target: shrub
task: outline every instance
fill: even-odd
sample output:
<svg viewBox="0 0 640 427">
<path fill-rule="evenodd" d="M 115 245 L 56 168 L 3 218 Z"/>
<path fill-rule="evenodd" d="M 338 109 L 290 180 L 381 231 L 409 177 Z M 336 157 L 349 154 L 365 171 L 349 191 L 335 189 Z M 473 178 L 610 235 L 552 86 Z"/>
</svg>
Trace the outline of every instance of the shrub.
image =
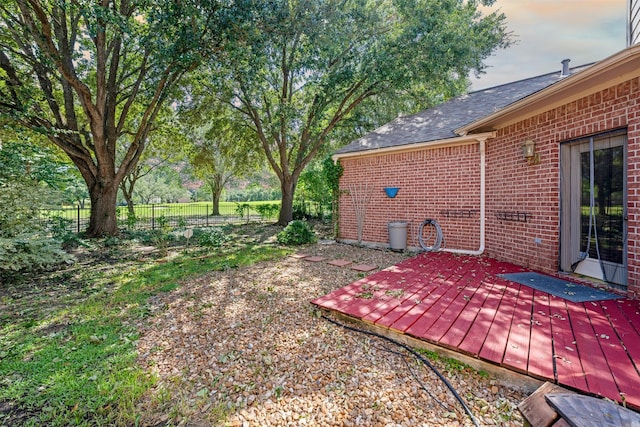
<svg viewBox="0 0 640 427">
<path fill-rule="evenodd" d="M 269 204 L 260 204 L 255 206 L 254 209 L 257 211 L 263 221 L 264 220 L 271 219 L 277 215 L 279 211 L 279 205 L 275 203 Z"/>
<path fill-rule="evenodd" d="M 228 234 L 224 232 L 221 228 L 211 228 L 207 229 L 194 229 L 194 236 L 197 240 L 200 245 L 206 247 L 210 247 L 217 248 L 222 246 L 225 242 L 229 240 Z"/>
<path fill-rule="evenodd" d="M 284 245 L 299 245 L 309 243 L 316 243 L 317 238 L 309 224 L 305 221 L 293 220 L 277 235 L 277 242 Z"/>
<path fill-rule="evenodd" d="M 251 205 L 248 203 L 236 203 L 235 211 L 238 216 L 239 216 L 241 220 L 246 214 L 246 221 L 248 224 L 250 217 L 250 213 Z"/>
<path fill-rule="evenodd" d="M 36 183 L 28 180 L 15 179 L 0 185 L 0 276 L 9 275 L 13 272 L 33 270 L 50 267 L 63 262 L 70 262 L 73 258 L 62 249 L 61 241 L 51 236 L 51 232 L 38 218 L 41 200 L 46 200 L 50 192 Z"/>
<path fill-rule="evenodd" d="M 55 216 L 50 218 L 47 223 L 47 227 L 53 238 L 61 243 L 63 249 L 75 248 L 79 246 L 86 246 L 86 245 L 76 232 L 71 231 L 73 227 L 73 220 L 56 216 Z"/>
</svg>

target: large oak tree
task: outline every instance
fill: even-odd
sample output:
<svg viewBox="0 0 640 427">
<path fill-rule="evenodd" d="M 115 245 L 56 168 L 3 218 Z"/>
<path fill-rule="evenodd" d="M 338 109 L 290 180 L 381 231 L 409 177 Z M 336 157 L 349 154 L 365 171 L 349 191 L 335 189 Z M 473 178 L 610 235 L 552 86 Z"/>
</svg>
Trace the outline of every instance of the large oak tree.
<svg viewBox="0 0 640 427">
<path fill-rule="evenodd" d="M 0 3 L 0 116 L 9 123 L 41 132 L 68 155 L 80 172 L 88 188 L 91 201 L 91 216 L 87 233 L 91 236 L 117 234 L 116 197 L 119 184 L 136 165 L 144 150 L 150 129 L 170 90 L 183 74 L 197 66 L 203 57 L 204 45 L 210 53 L 220 45 L 218 37 L 234 18 L 230 2 L 224 2 L 224 9 L 215 1 L 173 0 L 8 0 Z"/>
<path fill-rule="evenodd" d="M 260 147 L 280 181 L 282 196 L 279 224 L 284 225 L 292 219 L 292 207 L 295 188 L 302 171 L 327 145 L 337 127 L 375 99 L 377 103 L 400 105 L 403 110 L 424 108 L 443 95 L 450 95 L 450 88 L 464 87 L 469 72 L 483 70 L 483 60 L 499 47 L 506 47 L 509 43 L 502 13 L 480 15 L 479 6 L 492 1 L 460 0 L 272 0 L 254 3 L 254 15 L 247 26 L 236 31 L 222 62 L 212 65 L 219 84 L 213 91 L 242 117 L 255 134 Z"/>
</svg>

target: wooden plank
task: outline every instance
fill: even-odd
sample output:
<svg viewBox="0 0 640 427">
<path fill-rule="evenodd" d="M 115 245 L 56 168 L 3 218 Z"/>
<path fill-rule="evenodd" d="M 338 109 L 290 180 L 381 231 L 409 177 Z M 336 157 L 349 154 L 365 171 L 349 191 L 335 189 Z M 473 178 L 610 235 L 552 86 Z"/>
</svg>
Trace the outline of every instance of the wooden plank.
<svg viewBox="0 0 640 427">
<path fill-rule="evenodd" d="M 533 305 L 533 289 L 519 284 L 519 289 L 518 298 L 512 319 L 512 323 L 503 360 L 503 365 L 519 372 L 527 373 L 531 329 L 531 320 Z"/>
<path fill-rule="evenodd" d="M 454 322 L 444 336 L 439 340 L 439 344 L 449 348 L 457 348 L 465 337 L 475 321 L 486 299 L 491 292 L 493 287 L 492 281 L 488 283 L 482 283 L 474 293 L 467 305 Z"/>
<path fill-rule="evenodd" d="M 494 287 L 492 292 L 486 299 L 473 325 L 459 346 L 459 350 L 477 356 L 486 338 L 489 328 L 495 317 L 505 289 L 505 287 Z"/>
<path fill-rule="evenodd" d="M 405 332 L 415 322 L 422 317 L 425 311 L 429 310 L 429 307 L 450 291 L 453 286 L 455 290 L 455 286 L 442 284 L 435 281 L 432 284 L 437 284 L 435 288 L 431 288 L 431 292 L 427 294 L 422 293 L 413 301 L 415 305 L 399 317 L 388 327 L 401 332 Z"/>
<path fill-rule="evenodd" d="M 599 342 L 614 379 L 618 387 L 619 392 L 626 396 L 634 397 L 640 383 L 640 377 L 635 367 L 626 350 L 623 346 L 617 334 L 617 330 L 613 328 L 602 306 L 598 303 L 585 303 L 586 310 L 596 334 L 596 338 Z M 620 402 L 623 401 L 619 393 L 615 400 Z M 635 404 L 639 400 L 635 398 Z"/>
<path fill-rule="evenodd" d="M 494 320 L 490 326 L 485 340 L 479 353 L 480 358 L 491 361 L 497 364 L 502 364 L 515 309 L 517 304 L 517 299 L 520 287 L 500 278 L 495 278 L 500 285 L 505 287 L 505 291 L 498 308 L 498 312 Z"/>
<path fill-rule="evenodd" d="M 412 310 L 414 310 L 417 305 L 421 304 L 423 299 L 427 297 L 431 293 L 437 291 L 439 285 L 435 282 L 431 282 L 419 287 L 399 304 L 375 321 L 376 324 L 386 327 L 391 327 L 396 322 Z"/>
<path fill-rule="evenodd" d="M 629 322 L 640 336 L 640 300 L 635 300 L 625 299 L 623 300 L 616 300 L 613 302 L 617 303 L 623 313 Z"/>
<path fill-rule="evenodd" d="M 429 284 L 412 296 L 411 300 L 404 302 L 382 318 L 377 323 L 394 329 L 398 331 L 403 332 L 417 320 L 428 307 L 429 304 L 438 299 L 448 290 L 444 284 L 453 272 L 453 268 L 451 268 L 440 272 L 436 272 Z"/>
<path fill-rule="evenodd" d="M 451 326 L 457 317 L 464 308 L 468 302 L 465 296 L 469 294 L 473 294 L 480 284 L 480 280 L 477 269 L 471 267 L 462 274 L 457 274 L 450 277 L 448 281 L 450 288 L 442 297 L 428 307 L 421 317 L 409 328 L 405 332 L 414 336 L 419 337 L 437 342 Z"/>
<path fill-rule="evenodd" d="M 544 396 L 549 393 L 560 393 L 564 392 L 571 393 L 563 388 L 549 382 L 545 382 L 542 386 L 520 403 L 518 407 L 524 418 L 528 422 L 534 427 L 548 427 L 553 425 L 559 418 L 558 414 L 546 401 Z"/>
<path fill-rule="evenodd" d="M 631 323 L 621 307 L 620 300 L 608 300 L 606 301 L 601 301 L 600 304 L 607 315 L 612 326 L 619 338 L 628 355 L 636 367 L 636 372 L 640 365 L 640 336 L 637 331 Z M 635 408 L 640 408 L 640 392 L 626 393 L 627 403 Z"/>
<path fill-rule="evenodd" d="M 549 316 L 549 294 L 536 290 L 534 292 L 534 304 L 532 314 L 532 320 L 528 367 L 528 374 L 538 378 L 547 379 L 555 381 L 555 376 L 553 354 L 553 346 L 552 342 L 551 323 Z"/>
<path fill-rule="evenodd" d="M 371 280 L 370 277 L 365 277 L 348 285 L 331 292 L 321 297 L 312 300 L 311 303 L 327 309 L 336 309 L 336 303 L 342 300 L 346 297 L 350 298 L 354 296 L 360 291 L 360 287 Z"/>
<path fill-rule="evenodd" d="M 376 306 L 371 312 L 362 317 L 363 322 L 364 321 L 373 323 L 376 322 L 401 305 L 411 304 L 410 302 L 417 298 L 416 294 L 418 294 L 424 287 L 429 286 L 429 282 L 425 277 L 425 272 L 419 272 L 414 275 L 407 277 L 406 285 L 408 285 L 401 294 L 397 294 L 393 297 Z"/>
<path fill-rule="evenodd" d="M 411 266 L 413 259 L 409 259 L 399 264 L 385 269 L 356 281 L 346 286 L 336 290 L 324 296 L 318 298 L 311 301 L 311 303 L 327 309 L 338 310 L 350 303 L 352 303 L 354 298 L 358 295 L 363 293 L 363 286 L 368 287 L 378 285 L 386 280 L 392 280 L 393 275 L 409 274 L 415 271 Z"/>
<path fill-rule="evenodd" d="M 567 302 L 563 298 L 552 296 L 550 298 L 550 315 L 554 344 L 554 355 L 556 370 L 557 383 L 581 390 L 588 390 L 584 372 L 581 361 L 579 352 L 575 342 L 567 308 Z"/>
<path fill-rule="evenodd" d="M 595 338 L 595 332 L 585 309 L 585 303 L 574 303 L 567 301 L 567 307 L 569 312 L 570 320 L 577 347 L 580 355 L 587 382 L 588 392 L 610 398 L 611 400 L 619 399 L 618 389 L 611 373 L 606 359 L 599 343 Z"/>
<path fill-rule="evenodd" d="M 406 288 L 410 286 L 411 278 L 421 273 L 419 272 L 413 272 L 407 275 L 387 271 L 382 274 L 376 273 L 374 279 L 361 287 L 362 292 L 349 303 L 341 307 L 340 311 L 348 315 L 358 318 L 363 318 L 373 311 L 379 306 L 394 300 L 398 300 L 396 306 L 399 302 L 398 298 L 394 298 L 394 295 L 403 295 Z"/>
<path fill-rule="evenodd" d="M 545 395 L 545 398 L 550 404 L 571 426 L 588 427 L 628 427 L 640 425 L 640 415 L 628 409 L 619 406 L 613 402 L 588 396 L 575 394 L 560 394 L 550 393 Z"/>
</svg>

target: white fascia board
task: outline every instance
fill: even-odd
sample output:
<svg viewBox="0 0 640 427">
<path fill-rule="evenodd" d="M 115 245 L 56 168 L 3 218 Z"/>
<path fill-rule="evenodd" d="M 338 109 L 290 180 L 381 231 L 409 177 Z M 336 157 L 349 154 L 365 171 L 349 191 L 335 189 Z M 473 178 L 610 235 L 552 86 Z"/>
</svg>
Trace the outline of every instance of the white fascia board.
<svg viewBox="0 0 640 427">
<path fill-rule="evenodd" d="M 414 143 L 398 146 L 380 148 L 361 151 L 335 154 L 332 157 L 333 161 L 336 162 L 341 159 L 366 157 L 400 153 L 404 152 L 417 151 L 425 149 L 431 149 L 445 147 L 451 147 L 455 146 L 476 144 L 482 141 L 495 137 L 495 131 L 475 134 L 470 134 L 457 137 L 425 142 Z"/>
</svg>

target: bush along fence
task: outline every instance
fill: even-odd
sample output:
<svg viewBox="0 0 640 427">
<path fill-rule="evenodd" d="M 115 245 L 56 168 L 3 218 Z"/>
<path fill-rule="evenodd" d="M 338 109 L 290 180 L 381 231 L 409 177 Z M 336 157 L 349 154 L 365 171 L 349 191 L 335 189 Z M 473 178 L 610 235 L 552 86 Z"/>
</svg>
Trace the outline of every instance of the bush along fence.
<svg viewBox="0 0 640 427">
<path fill-rule="evenodd" d="M 135 215 L 130 215 L 129 209 L 125 206 L 118 206 L 117 211 L 119 227 L 123 230 L 151 230 L 169 228 L 214 226 L 223 224 L 275 220 L 279 212 L 279 203 L 253 203 L 225 203 L 220 205 L 220 215 L 212 215 L 213 210 L 211 203 L 167 204 L 135 205 L 134 209 Z M 63 223 L 66 231 L 73 233 L 83 232 L 88 226 L 90 214 L 90 208 L 82 208 L 78 206 L 51 210 L 42 210 L 40 216 L 42 221 L 50 221 L 54 219 L 59 223 Z"/>
</svg>

